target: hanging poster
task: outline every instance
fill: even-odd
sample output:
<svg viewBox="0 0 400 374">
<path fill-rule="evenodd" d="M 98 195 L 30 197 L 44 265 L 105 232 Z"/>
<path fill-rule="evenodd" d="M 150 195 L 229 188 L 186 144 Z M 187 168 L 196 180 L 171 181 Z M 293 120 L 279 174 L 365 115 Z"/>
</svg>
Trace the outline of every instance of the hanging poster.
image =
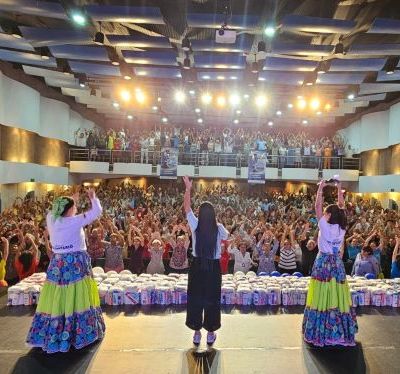
<svg viewBox="0 0 400 374">
<path fill-rule="evenodd" d="M 257 151 L 251 151 L 249 155 L 248 166 L 248 183 L 253 184 L 264 184 L 265 182 L 266 155 L 266 153 Z"/>
<path fill-rule="evenodd" d="M 161 164 L 160 173 L 160 179 L 177 179 L 177 175 L 178 153 L 178 149 L 167 147 L 163 147 L 161 150 L 161 156 L 160 160 Z"/>
</svg>

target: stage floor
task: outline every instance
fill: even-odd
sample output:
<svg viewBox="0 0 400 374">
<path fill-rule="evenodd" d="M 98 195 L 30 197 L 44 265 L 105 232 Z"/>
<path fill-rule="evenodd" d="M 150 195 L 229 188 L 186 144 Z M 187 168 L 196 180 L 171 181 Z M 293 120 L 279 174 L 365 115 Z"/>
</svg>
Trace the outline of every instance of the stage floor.
<svg viewBox="0 0 400 374">
<path fill-rule="evenodd" d="M 378 308 L 368 307 L 358 311 L 359 332 L 357 336 L 357 347 L 344 349 L 312 349 L 303 344 L 300 330 L 302 318 L 302 307 L 253 309 L 224 311 L 215 349 L 207 350 L 202 345 L 196 353 L 191 344 L 191 331 L 184 326 L 185 310 L 151 308 L 105 307 L 104 313 L 107 330 L 105 340 L 86 349 L 65 354 L 46 355 L 39 349 L 28 349 L 24 342 L 34 311 L 34 307 L 7 307 L 4 295 L 0 300 L 0 373 L 136 373 L 229 373 L 341 373 L 381 373 L 387 374 L 400 372 L 400 311 L 390 308 Z"/>
</svg>

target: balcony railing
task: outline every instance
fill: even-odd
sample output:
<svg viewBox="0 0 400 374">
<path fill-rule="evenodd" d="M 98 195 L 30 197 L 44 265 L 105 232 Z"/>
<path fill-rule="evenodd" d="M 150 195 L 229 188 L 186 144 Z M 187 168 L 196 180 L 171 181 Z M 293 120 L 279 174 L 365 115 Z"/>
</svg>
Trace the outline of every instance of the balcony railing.
<svg viewBox="0 0 400 374">
<path fill-rule="evenodd" d="M 290 168 L 323 169 L 337 169 L 360 170 L 360 158 L 307 156 L 267 155 L 266 160 L 266 168 Z M 143 151 L 115 150 L 71 148 L 69 151 L 69 161 L 86 161 L 116 163 L 136 163 L 158 165 L 160 162 L 160 151 Z M 248 154 L 242 153 L 191 152 L 179 152 L 178 157 L 178 164 L 182 165 L 205 166 L 222 166 L 235 167 L 239 168 L 248 166 Z"/>
</svg>

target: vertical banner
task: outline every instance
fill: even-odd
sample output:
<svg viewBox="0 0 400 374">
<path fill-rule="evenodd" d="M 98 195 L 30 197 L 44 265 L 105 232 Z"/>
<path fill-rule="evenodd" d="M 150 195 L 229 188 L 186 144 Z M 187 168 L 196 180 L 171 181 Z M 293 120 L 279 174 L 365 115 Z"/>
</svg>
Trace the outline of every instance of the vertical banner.
<svg viewBox="0 0 400 374">
<path fill-rule="evenodd" d="M 177 179 L 177 175 L 178 153 L 178 149 L 166 147 L 161 148 L 161 156 L 160 161 L 161 165 L 160 170 L 160 179 Z"/>
<path fill-rule="evenodd" d="M 266 153 L 257 151 L 251 151 L 249 155 L 248 164 L 248 183 L 253 184 L 264 184 L 265 182 L 266 155 Z"/>
</svg>

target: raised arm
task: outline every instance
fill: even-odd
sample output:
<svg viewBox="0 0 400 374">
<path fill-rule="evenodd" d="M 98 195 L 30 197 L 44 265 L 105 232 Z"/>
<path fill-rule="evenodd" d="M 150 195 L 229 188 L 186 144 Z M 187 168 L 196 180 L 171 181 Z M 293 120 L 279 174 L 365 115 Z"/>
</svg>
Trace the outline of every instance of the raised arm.
<svg viewBox="0 0 400 374">
<path fill-rule="evenodd" d="M 186 175 L 185 177 L 184 175 L 183 180 L 185 184 L 184 204 L 184 209 L 186 214 L 190 212 L 191 210 L 191 193 L 192 183 Z"/>
<path fill-rule="evenodd" d="M 342 187 L 340 181 L 337 185 L 338 203 L 339 208 L 343 209 L 345 208 L 343 192 Z"/>
<path fill-rule="evenodd" d="M 322 218 L 323 214 L 323 190 L 325 186 L 325 182 L 322 180 L 319 184 L 318 190 L 316 195 L 315 208 L 316 214 L 318 221 Z"/>
<path fill-rule="evenodd" d="M 6 237 L 1 237 L 1 239 L 3 250 L 3 259 L 6 263 L 8 258 L 9 252 L 9 242 Z"/>
<path fill-rule="evenodd" d="M 88 192 L 88 196 L 91 202 L 92 207 L 89 210 L 82 214 L 80 214 L 72 218 L 81 226 L 85 226 L 91 223 L 97 219 L 101 214 L 102 212 L 102 208 L 99 200 L 96 196 L 95 191 L 91 188 Z"/>
<path fill-rule="evenodd" d="M 400 236 L 398 235 L 396 235 L 396 243 L 393 251 L 392 258 L 392 262 L 395 262 L 396 260 L 397 255 L 399 254 L 400 246 Z"/>
</svg>

